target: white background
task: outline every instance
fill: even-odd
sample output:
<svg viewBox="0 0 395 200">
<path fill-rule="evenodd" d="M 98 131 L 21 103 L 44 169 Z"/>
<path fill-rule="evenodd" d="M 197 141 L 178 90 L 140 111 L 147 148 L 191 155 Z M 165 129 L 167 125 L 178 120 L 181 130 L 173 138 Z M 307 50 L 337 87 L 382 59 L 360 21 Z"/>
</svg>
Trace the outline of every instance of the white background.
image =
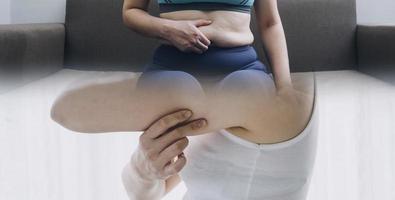
<svg viewBox="0 0 395 200">
<path fill-rule="evenodd" d="M 44 22 L 64 22 L 66 0 L 0 0 L 0 23 L 21 23 Z M 363 24 L 395 24 L 395 0 L 357 0 L 357 15 L 358 23 Z"/>
<path fill-rule="evenodd" d="M 0 24 L 6 24 L 10 22 L 10 0 L 0 0 Z"/>
</svg>

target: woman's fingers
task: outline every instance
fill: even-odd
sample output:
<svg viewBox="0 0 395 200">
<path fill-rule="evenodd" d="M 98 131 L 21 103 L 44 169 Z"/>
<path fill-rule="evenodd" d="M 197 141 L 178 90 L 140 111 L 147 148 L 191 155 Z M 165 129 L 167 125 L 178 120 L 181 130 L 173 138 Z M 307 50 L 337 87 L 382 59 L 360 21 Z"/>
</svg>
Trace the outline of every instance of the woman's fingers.
<svg viewBox="0 0 395 200">
<path fill-rule="evenodd" d="M 173 113 L 171 113 L 161 118 L 153 123 L 143 134 L 144 135 L 152 139 L 154 139 L 158 137 L 165 132 L 170 128 L 189 119 L 192 115 L 192 112 L 188 110 L 180 110 L 182 111 L 177 111 Z"/>
<path fill-rule="evenodd" d="M 165 167 L 166 164 L 170 162 L 171 164 L 172 159 L 181 154 L 189 144 L 189 140 L 185 137 L 183 138 L 178 140 L 166 148 L 161 152 L 160 153 L 158 159 L 157 158 L 158 166 L 161 168 Z"/>
<path fill-rule="evenodd" d="M 183 109 L 164 116 L 150 125 L 148 129 L 141 134 L 138 149 L 132 154 L 131 163 L 138 169 L 142 171 L 141 176 L 149 180 L 164 179 L 179 172 L 186 164 L 186 159 L 183 155 L 183 151 L 187 148 L 189 141 L 185 136 L 197 131 L 198 128 L 207 123 L 197 123 L 202 121 L 201 120 L 197 120 L 186 122 L 192 115 L 192 111 L 187 109 Z M 179 158 L 178 159 L 174 161 L 175 158 Z"/>
<path fill-rule="evenodd" d="M 204 34 L 199 30 L 200 34 L 199 35 L 199 39 L 205 46 L 209 46 L 211 43 L 211 41 L 207 38 L 208 37 Z"/>
<path fill-rule="evenodd" d="M 189 135 L 197 135 L 199 132 L 200 128 L 203 128 L 207 123 L 205 119 L 198 119 L 192 121 L 169 132 L 162 135 L 158 138 L 156 140 L 156 146 L 159 151 L 160 152 L 170 145 L 176 141 Z"/>
<path fill-rule="evenodd" d="M 165 178 L 178 172 L 183 168 L 186 163 L 185 157 L 178 155 L 183 155 L 183 151 L 187 148 L 189 142 L 186 136 L 189 135 L 194 135 L 198 134 L 198 131 L 202 132 L 202 128 L 208 123 L 205 119 L 198 119 L 186 122 L 192 117 L 192 111 L 187 109 L 183 109 L 164 116 L 150 125 L 148 129 L 141 134 L 139 144 L 138 153 L 133 155 L 140 155 L 144 159 L 137 159 L 139 156 L 135 156 L 135 160 L 140 160 L 140 164 L 136 161 L 138 165 L 142 165 L 152 177 Z M 178 156 L 177 161 L 172 160 Z"/>
<path fill-rule="evenodd" d="M 186 147 L 187 147 L 189 142 L 186 136 L 189 135 L 193 135 L 197 134 L 199 129 L 203 128 L 207 123 L 205 119 L 196 119 L 198 120 L 191 121 L 181 126 L 177 127 L 172 130 L 161 135 L 157 138 L 152 140 L 150 144 L 150 148 L 148 157 L 152 158 L 155 163 L 156 168 L 160 168 L 161 169 L 169 162 L 175 157 L 183 152 Z"/>
<path fill-rule="evenodd" d="M 203 50 L 199 48 L 196 44 L 195 42 L 194 44 L 192 44 L 188 47 L 187 48 L 187 52 L 192 52 L 201 54 L 202 52 L 203 54 Z"/>
<path fill-rule="evenodd" d="M 175 162 L 171 162 L 166 165 L 165 166 L 163 171 L 165 176 L 170 176 L 179 173 L 186 164 L 186 158 L 182 152 L 178 157 L 178 158 Z"/>
<path fill-rule="evenodd" d="M 203 41 L 201 41 L 198 39 L 197 38 L 196 45 L 197 47 L 204 52 L 205 51 L 208 49 L 208 45 L 207 47 L 206 45 L 201 42 Z"/>
</svg>

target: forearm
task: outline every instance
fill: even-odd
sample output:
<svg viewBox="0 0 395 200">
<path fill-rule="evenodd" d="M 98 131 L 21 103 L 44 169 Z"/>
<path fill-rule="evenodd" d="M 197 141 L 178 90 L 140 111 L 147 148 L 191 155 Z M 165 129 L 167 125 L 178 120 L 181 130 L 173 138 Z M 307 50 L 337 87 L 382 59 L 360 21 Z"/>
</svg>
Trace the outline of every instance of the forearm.
<svg viewBox="0 0 395 200">
<path fill-rule="evenodd" d="M 125 25 L 136 32 L 145 36 L 152 37 L 160 39 L 166 39 L 167 37 L 167 32 L 169 25 L 173 20 L 157 17 L 151 15 L 144 10 L 137 8 L 132 8 L 134 9 L 129 9 L 123 12 L 123 20 Z"/>
<path fill-rule="evenodd" d="M 262 30 L 262 40 L 265 46 L 269 56 L 277 89 L 284 88 L 282 87 L 292 86 L 292 81 L 291 81 L 289 65 L 288 53 L 287 49 L 286 40 L 282 24 L 279 22 Z"/>
</svg>

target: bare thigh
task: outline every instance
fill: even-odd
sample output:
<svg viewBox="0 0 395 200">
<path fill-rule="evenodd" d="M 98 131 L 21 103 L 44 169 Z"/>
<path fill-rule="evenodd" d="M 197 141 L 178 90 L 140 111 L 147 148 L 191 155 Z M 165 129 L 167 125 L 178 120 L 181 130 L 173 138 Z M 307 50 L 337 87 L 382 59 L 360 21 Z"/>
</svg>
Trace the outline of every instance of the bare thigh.
<svg viewBox="0 0 395 200">
<path fill-rule="evenodd" d="M 208 125 L 204 128 L 200 129 L 201 133 L 215 131 L 227 127 L 238 126 L 240 121 L 239 115 L 235 115 L 237 108 L 229 105 L 229 101 L 214 93 L 204 91 L 201 84 L 190 74 L 180 71 L 156 71 L 158 72 L 143 74 L 139 76 L 135 74 L 128 74 L 114 75 L 110 77 L 103 77 L 93 80 L 79 82 L 74 84 L 59 96 L 55 101 L 51 110 L 51 117 L 57 122 L 64 127 L 77 132 L 88 133 L 122 132 L 139 131 L 145 131 L 154 121 L 167 114 L 182 109 L 189 109 L 193 111 L 192 120 L 203 118 L 207 119 Z"/>
<path fill-rule="evenodd" d="M 231 101 L 220 93 L 217 88 L 223 77 L 196 77 L 188 73 L 181 71 L 155 70 L 157 71 L 151 71 L 142 75 L 137 83 L 136 92 L 145 102 L 140 106 L 153 112 L 159 110 L 187 108 L 191 109 L 195 113 L 193 119 L 202 118 L 206 118 L 208 121 L 208 126 L 202 131 L 209 132 L 215 131 L 223 128 L 240 126 L 244 125 L 240 121 L 240 115 L 236 115 L 238 107 L 232 105 L 233 101 Z"/>
<path fill-rule="evenodd" d="M 247 127 L 246 122 L 254 117 L 255 108 L 259 106 L 259 99 L 248 97 L 253 93 L 261 89 L 258 85 L 264 85 L 265 81 L 259 84 L 255 84 L 264 76 L 259 76 L 260 71 L 253 71 L 259 73 L 239 72 L 234 72 L 228 75 L 212 87 L 204 87 L 193 75 L 180 71 L 164 71 L 138 76 L 121 75 L 110 79 L 100 79 L 78 84 L 62 94 L 55 102 L 51 112 L 53 119 L 65 127 L 75 131 L 89 133 L 143 131 L 153 122 L 162 116 L 170 112 L 185 108 L 192 110 L 194 114 L 192 120 L 200 118 L 206 118 L 208 122 L 207 128 L 201 129 L 202 133 L 216 131 L 223 128 L 234 127 Z M 255 81 L 249 76 L 255 77 Z"/>
</svg>

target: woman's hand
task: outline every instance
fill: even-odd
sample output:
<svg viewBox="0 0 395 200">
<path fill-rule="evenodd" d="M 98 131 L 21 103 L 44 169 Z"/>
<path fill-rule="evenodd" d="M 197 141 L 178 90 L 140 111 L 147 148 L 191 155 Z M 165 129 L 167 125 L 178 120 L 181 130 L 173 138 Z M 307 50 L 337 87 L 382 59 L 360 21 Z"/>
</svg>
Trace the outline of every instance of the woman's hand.
<svg viewBox="0 0 395 200">
<path fill-rule="evenodd" d="M 277 99 L 281 101 L 280 102 L 284 103 L 289 106 L 296 106 L 301 103 L 302 100 L 303 102 L 303 98 L 300 98 L 305 96 L 305 94 L 304 94 L 299 91 L 295 90 L 293 86 L 291 85 L 285 85 L 287 86 L 282 86 L 282 87 L 277 89 Z"/>
<path fill-rule="evenodd" d="M 287 111 L 288 115 L 288 117 L 292 118 L 295 121 L 299 121 L 304 118 L 309 118 L 306 116 L 310 116 L 311 108 L 311 106 L 313 102 L 313 94 L 308 93 L 305 91 L 299 90 L 295 88 L 292 86 L 287 86 L 279 89 L 277 91 L 276 99 L 277 107 Z"/>
<path fill-rule="evenodd" d="M 202 53 L 207 50 L 211 42 L 202 32 L 197 27 L 211 25 L 212 21 L 204 19 L 200 19 L 196 20 L 172 20 L 167 24 L 164 37 L 162 41 L 166 44 L 172 44 L 180 50 L 184 52 L 191 52 Z"/>
<path fill-rule="evenodd" d="M 205 119 L 198 119 L 181 126 L 180 124 L 188 120 L 192 115 L 192 111 L 184 110 L 188 112 L 180 111 L 167 115 L 157 121 L 148 128 L 140 137 L 138 149 L 134 153 L 132 157 L 132 162 L 147 180 L 152 180 L 165 179 L 179 172 L 185 164 L 185 158 L 183 155 L 183 150 L 187 147 L 188 143 L 187 135 L 190 135 L 205 125 Z M 199 122 L 203 122 L 201 126 L 199 126 Z M 177 161 L 173 160 L 178 157 Z M 175 126 L 179 127 L 174 128 Z"/>
<path fill-rule="evenodd" d="M 186 164 L 186 159 L 183 153 L 188 144 L 188 140 L 186 136 L 195 135 L 199 129 L 204 127 L 207 124 L 204 118 L 186 122 L 192 117 L 192 112 L 187 110 L 182 110 L 166 115 L 152 124 L 139 138 L 139 145 L 137 149 L 133 154 L 130 161 L 124 168 L 122 176 L 124 185 L 131 199 L 160 199 L 168 191 L 170 186 L 165 181 L 174 175 L 177 175 Z"/>
</svg>

